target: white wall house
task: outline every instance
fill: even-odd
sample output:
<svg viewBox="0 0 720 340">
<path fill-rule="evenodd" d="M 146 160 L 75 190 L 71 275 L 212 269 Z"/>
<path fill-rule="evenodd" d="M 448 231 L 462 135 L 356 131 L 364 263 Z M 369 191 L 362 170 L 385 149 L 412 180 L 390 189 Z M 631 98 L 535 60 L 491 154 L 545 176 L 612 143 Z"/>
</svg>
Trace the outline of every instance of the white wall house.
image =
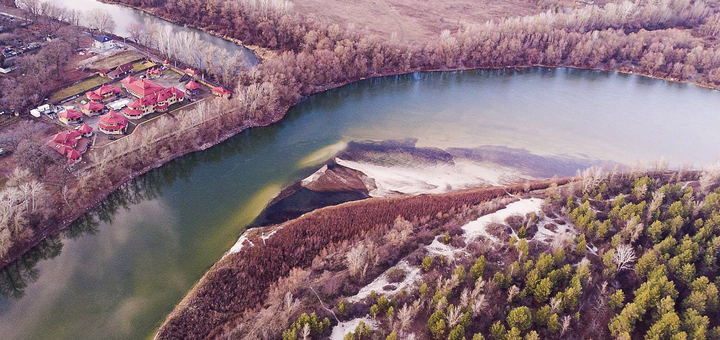
<svg viewBox="0 0 720 340">
<path fill-rule="evenodd" d="M 114 47 L 115 45 L 113 40 L 107 36 L 101 35 L 102 36 L 98 36 L 94 37 L 94 45 L 96 48 L 103 49 L 109 49 Z"/>
</svg>

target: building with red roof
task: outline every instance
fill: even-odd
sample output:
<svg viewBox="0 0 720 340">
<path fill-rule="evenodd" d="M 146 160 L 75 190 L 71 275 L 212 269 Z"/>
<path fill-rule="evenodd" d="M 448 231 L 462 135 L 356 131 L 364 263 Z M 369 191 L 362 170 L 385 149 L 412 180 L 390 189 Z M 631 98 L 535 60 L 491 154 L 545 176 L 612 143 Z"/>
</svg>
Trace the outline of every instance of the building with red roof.
<svg viewBox="0 0 720 340">
<path fill-rule="evenodd" d="M 159 77 L 162 75 L 163 71 L 161 67 L 154 67 L 146 70 L 146 78 L 149 79 L 154 79 Z"/>
<path fill-rule="evenodd" d="M 66 157 L 69 164 L 76 163 L 82 159 L 82 154 L 89 148 L 89 139 L 80 132 L 75 130 L 66 130 L 58 133 L 49 140 L 46 144 L 47 145 L 60 154 Z"/>
<path fill-rule="evenodd" d="M 144 97 L 148 95 L 154 94 L 164 89 L 162 86 L 148 79 L 136 79 L 130 76 L 121 81 L 123 87 L 129 92 L 135 96 L 139 98 Z"/>
<path fill-rule="evenodd" d="M 58 114 L 58 119 L 66 125 L 75 124 L 82 122 L 83 113 L 79 111 L 71 109 L 68 109 Z"/>
<path fill-rule="evenodd" d="M 120 89 L 117 88 L 111 85 L 103 85 L 95 90 L 86 92 L 87 98 L 92 101 L 100 101 L 110 99 L 121 93 Z"/>
<path fill-rule="evenodd" d="M 101 114 L 104 109 L 104 104 L 98 102 L 92 101 L 80 106 L 81 111 L 86 115 L 89 116 L 96 116 Z"/>
<path fill-rule="evenodd" d="M 199 84 L 193 80 L 191 80 L 184 85 L 184 86 L 188 93 L 193 94 L 197 94 L 199 91 Z"/>
<path fill-rule="evenodd" d="M 124 134 L 127 128 L 128 122 L 127 118 L 123 115 L 111 109 L 110 112 L 102 116 L 101 117 L 98 123 L 98 129 L 102 132 L 109 134 Z"/>
<path fill-rule="evenodd" d="M 219 97 L 228 98 L 230 97 L 232 93 L 229 91 L 223 88 L 218 86 L 211 89 L 212 94 Z"/>
<path fill-rule="evenodd" d="M 85 137 L 91 137 L 93 134 L 93 128 L 87 124 L 84 124 L 83 122 L 83 124 L 77 127 L 76 128 L 75 130 L 80 133 Z"/>
<path fill-rule="evenodd" d="M 171 87 L 162 90 L 156 93 L 138 99 L 129 104 L 124 110 L 123 113 L 128 119 L 139 119 L 149 114 L 156 112 L 166 112 L 170 106 L 184 100 L 185 94 L 175 87 Z"/>
<path fill-rule="evenodd" d="M 197 72 L 194 70 L 190 68 L 186 68 L 184 71 L 188 76 L 193 77 L 197 75 Z"/>
</svg>

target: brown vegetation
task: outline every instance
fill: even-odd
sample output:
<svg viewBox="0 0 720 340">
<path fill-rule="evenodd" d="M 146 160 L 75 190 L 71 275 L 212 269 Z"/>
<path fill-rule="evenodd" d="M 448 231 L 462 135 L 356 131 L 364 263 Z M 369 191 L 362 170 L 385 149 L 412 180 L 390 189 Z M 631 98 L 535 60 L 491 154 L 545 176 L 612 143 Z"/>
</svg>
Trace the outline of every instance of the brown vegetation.
<svg viewBox="0 0 720 340">
<path fill-rule="evenodd" d="M 266 297 L 271 283 L 288 274 L 291 268 L 303 268 L 308 266 L 316 255 L 329 244 L 350 240 L 364 233 L 387 228 L 400 216 L 408 221 L 428 219 L 454 212 L 464 206 L 471 206 L 504 195 L 508 192 L 520 192 L 524 189 L 519 185 L 507 189 L 496 187 L 434 196 L 426 195 L 406 198 L 384 199 L 371 199 L 320 209 L 282 225 L 280 230 L 261 247 L 247 247 L 237 253 L 230 254 L 216 264 L 212 268 L 162 327 L 158 336 L 162 339 L 184 338 L 191 339 L 204 338 L 227 320 L 261 304 Z M 550 181 L 533 183 L 532 189 L 546 188 L 550 185 Z M 336 216 L 345 216 L 341 220 Z"/>
</svg>

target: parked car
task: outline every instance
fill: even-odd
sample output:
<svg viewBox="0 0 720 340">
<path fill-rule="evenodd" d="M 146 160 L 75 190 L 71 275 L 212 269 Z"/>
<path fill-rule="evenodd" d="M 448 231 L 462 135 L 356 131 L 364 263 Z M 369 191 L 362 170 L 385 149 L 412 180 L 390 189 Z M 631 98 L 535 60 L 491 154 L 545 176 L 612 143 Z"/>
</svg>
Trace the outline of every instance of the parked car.
<svg viewBox="0 0 720 340">
<path fill-rule="evenodd" d="M 108 136 L 108 140 L 114 141 L 117 140 L 117 137 L 113 136 Z"/>
<path fill-rule="evenodd" d="M 3 150 L 5 149 L 0 148 L 0 158 L 2 157 L 9 156 L 12 152 L 13 151 L 7 150 Z"/>
</svg>

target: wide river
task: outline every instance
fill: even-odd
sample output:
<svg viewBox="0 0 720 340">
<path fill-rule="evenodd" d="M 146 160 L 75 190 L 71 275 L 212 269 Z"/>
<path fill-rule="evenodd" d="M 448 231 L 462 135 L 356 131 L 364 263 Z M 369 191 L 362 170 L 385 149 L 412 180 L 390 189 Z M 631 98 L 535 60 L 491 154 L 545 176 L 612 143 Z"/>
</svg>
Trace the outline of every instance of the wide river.
<svg viewBox="0 0 720 340">
<path fill-rule="evenodd" d="M 319 94 L 292 108 L 285 119 L 271 127 L 251 129 L 214 148 L 181 158 L 138 178 L 105 202 L 104 206 L 64 235 L 46 242 L 4 274 L 0 289 L 9 295 L 0 301 L 0 335 L 4 339 L 147 339 L 205 271 L 229 249 L 243 230 L 280 188 L 312 172 L 315 166 L 329 157 L 339 142 L 357 139 L 419 138 L 419 144 L 440 147 L 494 145 L 522 148 L 537 154 L 579 156 L 630 163 L 638 159 L 655 160 L 663 156 L 676 165 L 692 163 L 696 166 L 708 165 L 720 156 L 720 92 L 635 76 L 601 72 L 537 68 L 519 71 L 480 71 L 418 74 L 369 80 Z"/>
</svg>

